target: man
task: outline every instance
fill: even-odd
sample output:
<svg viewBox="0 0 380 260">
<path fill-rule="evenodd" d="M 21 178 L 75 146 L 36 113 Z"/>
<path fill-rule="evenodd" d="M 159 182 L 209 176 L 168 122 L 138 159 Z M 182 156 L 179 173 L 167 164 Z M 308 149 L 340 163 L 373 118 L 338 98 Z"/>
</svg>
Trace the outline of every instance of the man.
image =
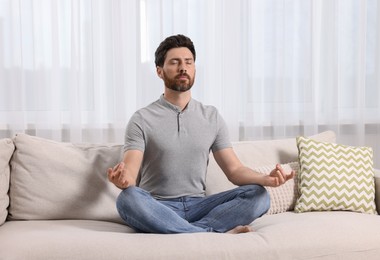
<svg viewBox="0 0 380 260">
<path fill-rule="evenodd" d="M 214 107 L 206 106 L 191 98 L 191 88 L 194 82 L 196 53 L 192 41 L 187 37 L 180 34 L 166 38 L 155 51 L 156 74 L 164 81 L 165 89 L 160 99 L 135 113 L 129 121 L 126 131 L 123 161 L 114 167 L 108 169 L 108 177 L 111 182 L 122 190 L 116 203 L 120 215 L 127 224 L 139 232 L 158 233 L 215 232 L 241 233 L 252 231 L 249 225 L 252 221 L 266 213 L 270 205 L 269 196 L 264 186 L 275 187 L 281 185 L 294 176 L 294 171 L 287 175 L 279 165 L 267 176 L 261 175 L 242 165 L 233 150 L 229 139 L 225 122 Z M 209 151 L 212 151 L 216 161 L 231 182 L 240 186 L 232 190 L 205 197 L 205 182 Z"/>
</svg>

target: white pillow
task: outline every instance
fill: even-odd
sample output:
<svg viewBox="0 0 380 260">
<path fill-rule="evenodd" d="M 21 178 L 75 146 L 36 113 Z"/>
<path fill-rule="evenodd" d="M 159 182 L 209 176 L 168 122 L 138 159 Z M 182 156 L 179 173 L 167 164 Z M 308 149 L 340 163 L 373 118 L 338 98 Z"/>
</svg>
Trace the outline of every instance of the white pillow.
<svg viewBox="0 0 380 260">
<path fill-rule="evenodd" d="M 121 191 L 108 181 L 106 171 L 108 167 L 112 167 L 122 159 L 122 145 L 77 145 L 69 143 L 57 142 L 50 140 L 23 134 L 19 134 L 13 139 L 16 147 L 11 163 L 12 168 L 10 192 L 11 204 L 9 210 L 10 220 L 39 220 L 62 219 L 81 219 L 110 221 L 123 223 L 116 209 L 116 198 Z"/>
<path fill-rule="evenodd" d="M 14 145 L 11 139 L 6 138 L 4 139 L 0 139 L 0 226 L 4 223 L 7 217 L 8 213 L 7 209 L 9 205 L 9 195 L 8 197 L 9 186 L 10 172 L 9 161 L 14 151 Z"/>
<path fill-rule="evenodd" d="M 289 173 L 293 170 L 296 172 L 294 179 L 289 180 L 284 184 L 278 187 L 265 187 L 270 195 L 271 203 L 270 209 L 267 213 L 268 215 L 272 214 L 276 214 L 284 212 L 293 210 L 298 196 L 297 174 L 299 169 L 299 165 L 298 162 L 293 162 L 281 165 L 285 172 Z M 269 175 L 272 170 L 275 169 L 276 165 L 272 165 L 268 166 L 265 166 L 252 169 L 259 173 Z"/>
</svg>

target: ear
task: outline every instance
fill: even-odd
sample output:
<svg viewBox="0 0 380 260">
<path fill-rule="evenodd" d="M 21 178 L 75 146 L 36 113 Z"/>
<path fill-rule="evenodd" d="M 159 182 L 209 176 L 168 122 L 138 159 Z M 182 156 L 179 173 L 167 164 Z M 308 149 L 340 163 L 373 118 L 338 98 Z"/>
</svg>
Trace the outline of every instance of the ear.
<svg viewBox="0 0 380 260">
<path fill-rule="evenodd" d="M 158 76 L 162 79 L 163 77 L 163 71 L 162 67 L 158 66 L 156 68 L 156 72 Z"/>
</svg>

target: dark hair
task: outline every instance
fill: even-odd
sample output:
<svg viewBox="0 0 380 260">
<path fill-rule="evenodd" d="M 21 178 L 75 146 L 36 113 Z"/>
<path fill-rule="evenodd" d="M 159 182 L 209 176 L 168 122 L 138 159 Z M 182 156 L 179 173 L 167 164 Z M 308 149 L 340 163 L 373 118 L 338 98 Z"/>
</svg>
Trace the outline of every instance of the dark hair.
<svg viewBox="0 0 380 260">
<path fill-rule="evenodd" d="M 155 53 L 155 62 L 156 66 L 158 66 L 162 67 L 164 64 L 167 52 L 171 49 L 174 48 L 185 47 L 189 49 L 192 52 L 194 60 L 194 62 L 196 58 L 196 54 L 195 49 L 193 43 L 190 38 L 180 34 L 176 35 L 174 35 L 166 38 L 165 40 L 161 42 L 157 49 Z"/>
</svg>

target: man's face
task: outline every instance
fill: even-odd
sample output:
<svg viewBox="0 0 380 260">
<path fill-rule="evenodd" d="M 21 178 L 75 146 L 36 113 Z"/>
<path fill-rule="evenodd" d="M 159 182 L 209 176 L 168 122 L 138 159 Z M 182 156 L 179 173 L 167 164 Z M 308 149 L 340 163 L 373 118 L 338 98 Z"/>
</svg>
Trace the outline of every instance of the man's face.
<svg viewBox="0 0 380 260">
<path fill-rule="evenodd" d="M 185 47 L 176 48 L 170 49 L 167 53 L 165 61 L 163 67 L 157 67 L 157 73 L 164 81 L 165 86 L 170 89 L 176 91 L 184 92 L 190 90 L 194 83 L 195 75 L 195 67 L 193 55 L 189 49 Z"/>
</svg>

